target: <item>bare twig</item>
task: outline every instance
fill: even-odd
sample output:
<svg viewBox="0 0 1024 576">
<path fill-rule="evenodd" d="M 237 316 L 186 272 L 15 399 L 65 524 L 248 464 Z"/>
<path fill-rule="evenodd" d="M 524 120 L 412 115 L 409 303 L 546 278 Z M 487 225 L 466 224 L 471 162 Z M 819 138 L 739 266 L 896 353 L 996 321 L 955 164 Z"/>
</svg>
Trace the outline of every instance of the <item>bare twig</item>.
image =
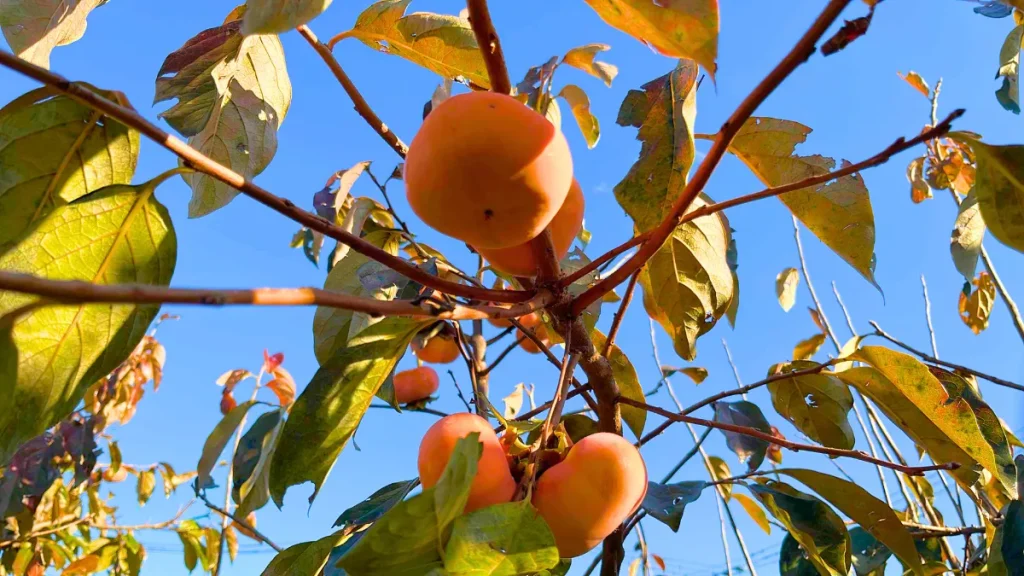
<svg viewBox="0 0 1024 576">
<path fill-rule="evenodd" d="M 742 380 L 737 366 L 733 359 L 731 352 L 726 340 L 723 337 L 722 343 L 726 356 L 728 362 L 732 370 L 737 386 L 742 388 L 743 386 Z M 743 395 L 745 399 L 745 393 Z"/>
<path fill-rule="evenodd" d="M 1024 386 L 1013 382 L 989 375 L 974 369 L 965 366 L 942 360 L 916 349 L 886 333 L 876 322 L 872 321 L 869 323 L 875 330 L 874 335 L 881 337 L 928 362 L 970 374 L 977 377 L 982 378 L 998 385 L 1018 390 L 1024 391 Z"/>
<path fill-rule="evenodd" d="M 619 308 L 614 317 L 613 322 L 609 330 L 605 345 L 601 354 L 607 358 L 610 354 L 622 322 L 630 304 L 636 287 L 640 271 L 639 270 L 632 275 L 621 302 Z"/>
<path fill-rule="evenodd" d="M 386 265 L 420 284 L 451 295 L 492 302 L 520 302 L 530 299 L 534 294 L 524 291 L 491 290 L 443 280 L 351 233 L 319 216 L 299 208 L 291 201 L 274 195 L 231 169 L 213 160 L 143 117 L 133 109 L 117 104 L 79 83 L 74 83 L 59 75 L 21 59 L 7 51 L 0 50 L 0 64 L 47 85 L 89 107 L 103 112 L 108 116 L 136 130 L 181 158 L 187 166 L 217 179 L 270 208 L 308 228 L 349 246 L 355 251 Z"/>
<path fill-rule="evenodd" d="M 492 346 L 501 340 L 508 335 L 515 331 L 515 326 L 509 326 L 501 331 L 499 334 L 491 338 L 486 341 L 488 346 Z"/>
<path fill-rule="evenodd" d="M 266 544 L 279 553 L 285 550 L 268 538 L 244 519 L 237 516 L 219 507 L 208 500 L 204 495 L 200 494 L 199 497 L 208 508 L 221 515 L 232 520 L 239 526 L 254 536 L 256 540 Z"/>
<path fill-rule="evenodd" d="M 457 380 L 452 370 L 447 370 L 448 373 L 451 379 L 456 390 L 458 396 L 465 406 L 468 412 L 473 412 L 472 408 L 459 385 Z"/>
<path fill-rule="evenodd" d="M 297 28 L 300 34 L 314 49 L 327 65 L 352 101 L 357 112 L 376 133 L 400 156 L 404 159 L 408 151 L 408 146 L 379 118 L 366 101 L 351 80 L 344 71 L 328 46 L 318 40 L 316 36 L 305 24 Z"/>
<path fill-rule="evenodd" d="M 925 313 L 926 323 L 928 330 L 933 357 L 937 359 L 939 358 L 935 333 L 932 321 L 931 312 L 931 304 L 928 292 L 928 287 L 924 276 L 922 273 L 921 278 L 922 292 L 925 308 Z"/>
<path fill-rule="evenodd" d="M 413 408 L 406 408 L 405 411 L 410 412 L 415 412 L 442 417 L 448 416 L 448 413 L 424 406 L 423 407 Z M 369 406 L 370 408 L 379 409 L 394 410 L 393 406 L 386 404 L 378 404 L 374 403 Z"/>
<path fill-rule="evenodd" d="M 528 338 L 524 335 L 515 341 L 503 350 L 481 373 L 481 375 L 487 375 L 499 365 L 504 358 L 522 344 Z"/>
<path fill-rule="evenodd" d="M 843 313 L 848 329 L 853 337 L 858 335 L 850 314 L 838 290 L 836 282 L 832 281 L 832 287 L 833 293 L 840 308 Z"/>
<path fill-rule="evenodd" d="M 469 19 L 479 47 L 483 56 L 490 80 L 492 90 L 504 94 L 510 94 L 512 86 L 506 66 L 500 41 L 491 19 L 486 0 L 467 0 L 467 6 Z"/>
</svg>

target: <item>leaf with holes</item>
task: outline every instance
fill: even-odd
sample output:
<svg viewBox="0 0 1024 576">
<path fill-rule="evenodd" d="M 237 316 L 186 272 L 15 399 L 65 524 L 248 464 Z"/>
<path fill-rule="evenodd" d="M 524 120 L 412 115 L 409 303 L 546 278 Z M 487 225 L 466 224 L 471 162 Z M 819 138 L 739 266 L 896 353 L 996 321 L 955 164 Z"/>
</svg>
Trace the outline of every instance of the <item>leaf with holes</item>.
<svg viewBox="0 0 1024 576">
<path fill-rule="evenodd" d="M 378 0 L 359 15 L 353 29 L 344 34 L 349 37 L 354 37 L 375 50 L 401 57 L 436 73 L 444 78 L 465 79 L 481 87 L 490 88 L 490 82 L 485 63 L 468 20 L 463 17 L 422 12 L 404 14 L 411 0 Z"/>
<path fill-rule="evenodd" d="M 784 194 L 778 197 L 800 221 L 824 243 L 852 266 L 871 283 L 875 284 L 874 267 L 875 224 L 868 191 L 860 175 L 854 174 L 814 187 L 804 188 Z M 812 129 L 796 122 L 771 118 L 754 117 L 748 120 L 739 131 L 730 146 L 730 151 L 746 164 L 765 185 L 775 187 L 826 174 L 835 168 L 835 160 L 821 156 L 799 156 L 794 154 L 795 147 L 804 142 Z"/>
<path fill-rule="evenodd" d="M 770 425 L 757 405 L 747 401 L 730 402 L 715 402 L 713 405 L 715 412 L 714 420 L 721 423 L 738 426 L 753 428 L 767 434 L 773 433 Z M 747 462 L 749 472 L 759 468 L 764 459 L 769 443 L 765 440 L 749 436 L 736 432 L 721 430 L 726 439 L 728 447 L 737 455 L 740 463 Z"/>
<path fill-rule="evenodd" d="M 454 576 L 488 576 L 530 574 L 556 567 L 560 561 L 553 534 L 545 521 L 527 500 L 493 505 L 467 514 L 456 519 L 444 552 L 445 573 Z"/>
<path fill-rule="evenodd" d="M 609 87 L 618 73 L 618 68 L 611 64 L 596 59 L 598 53 L 610 50 L 610 46 L 606 44 L 599 44 L 595 43 L 573 48 L 564 55 L 562 63 L 572 66 L 600 79 Z"/>
<path fill-rule="evenodd" d="M 713 78 L 717 68 L 719 21 L 718 0 L 677 0 L 670 2 L 652 2 L 648 0 L 586 0 L 588 5 L 609 25 L 632 36 L 660 54 L 673 58 L 692 59 L 701 65 Z"/>
<path fill-rule="evenodd" d="M 971 281 L 975 274 L 986 228 L 975 193 L 971 191 L 961 202 L 950 241 L 950 248 L 955 267 L 963 276 L 966 281 Z"/>
<path fill-rule="evenodd" d="M 246 9 L 243 20 L 242 33 L 246 35 L 283 33 L 311 21 L 325 11 L 330 5 L 333 0 L 247 0 L 245 4 Z"/>
<path fill-rule="evenodd" d="M 589 98 L 583 89 L 573 84 L 566 84 L 557 95 L 569 104 L 573 115 L 587 143 L 588 148 L 594 148 L 597 144 L 600 137 L 600 126 L 598 120 L 591 111 Z"/>
<path fill-rule="evenodd" d="M 48 87 L 44 87 L 26 93 L 0 109 L 0 209 L 0 256 L 10 248 L 12 243 L 41 222 L 53 210 L 108 185 L 130 183 L 135 171 L 139 149 L 139 133 Z M 78 85 L 124 105 L 126 101 L 121 93 L 100 90 L 87 84 Z"/>
<path fill-rule="evenodd" d="M 651 516 L 670 527 L 673 532 L 678 532 L 686 506 L 698 499 L 707 483 L 702 481 L 689 481 L 670 484 L 661 484 L 654 482 L 648 482 L 648 489 L 641 506 Z"/>
<path fill-rule="evenodd" d="M 779 304 L 785 312 L 790 311 L 795 304 L 799 282 L 799 272 L 794 268 L 787 268 L 777 275 L 775 284 L 776 294 Z"/>
<path fill-rule="evenodd" d="M 11 346 L 16 349 L 17 379 L 0 381 L 0 396 L 19 410 L 0 411 L 0 460 L 6 461 L 6 456 L 24 441 L 38 435 L 68 414 L 80 402 L 89 386 L 107 375 L 132 353 L 158 310 L 158 306 L 127 304 L 77 304 L 44 306 L 18 318 L 13 325 Z M 1 270 L 37 275 L 56 280 L 77 280 L 106 285 L 136 282 L 161 286 L 169 285 L 177 256 L 176 238 L 167 209 L 155 199 L 154 190 L 170 173 L 138 186 L 110 185 L 54 210 L 0 260 Z M 0 316 L 39 301 L 38 297 L 0 290 Z"/>
<path fill-rule="evenodd" d="M 0 5 L 0 29 L 12 51 L 21 58 L 44 68 L 49 68 L 51 52 L 54 48 L 70 44 L 80 39 L 86 31 L 87 18 L 94 9 L 104 4 L 107 0 L 4 0 Z"/>
<path fill-rule="evenodd" d="M 776 411 L 812 440 L 826 446 L 843 449 L 851 449 L 854 445 L 855 437 L 847 417 L 853 406 L 853 398 L 847 385 L 829 371 L 816 374 L 806 374 L 770 382 L 768 388 Z M 811 368 L 818 364 L 810 362 L 794 362 L 789 364 L 773 366 L 769 371 L 769 375 Z"/>
<path fill-rule="evenodd" d="M 982 270 L 972 282 L 974 289 L 969 296 L 961 292 L 959 296 L 958 307 L 960 316 L 965 325 L 969 327 L 975 335 L 979 334 L 987 328 L 992 309 L 996 296 L 996 288 L 992 277 L 986 272 Z"/>
</svg>

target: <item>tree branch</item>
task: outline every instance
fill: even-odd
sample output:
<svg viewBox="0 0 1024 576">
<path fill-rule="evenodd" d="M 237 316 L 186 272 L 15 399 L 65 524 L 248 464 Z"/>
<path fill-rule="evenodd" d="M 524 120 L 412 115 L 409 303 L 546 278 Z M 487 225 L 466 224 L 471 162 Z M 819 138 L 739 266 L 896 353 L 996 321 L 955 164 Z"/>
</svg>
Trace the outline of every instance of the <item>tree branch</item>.
<svg viewBox="0 0 1024 576">
<path fill-rule="evenodd" d="M 741 434 L 762 440 L 795 451 L 803 451 L 819 453 L 837 457 L 847 457 L 894 469 L 909 475 L 922 476 L 926 472 L 934 470 L 954 470 L 960 467 L 960 463 L 950 463 L 916 467 L 906 466 L 875 458 L 861 451 L 839 449 L 798 443 L 777 437 L 749 427 L 740 426 L 683 415 L 638 401 L 620 396 L 617 403 L 633 406 L 661 416 L 670 420 L 704 426 Z"/>
<path fill-rule="evenodd" d="M 491 90 L 504 94 L 510 94 L 512 86 L 505 62 L 502 47 L 490 16 L 486 0 L 467 0 L 467 7 L 471 26 L 484 59 L 491 85 Z"/>
<path fill-rule="evenodd" d="M 1024 391 L 1024 386 L 1013 382 L 989 375 L 971 368 L 950 362 L 941 360 L 933 356 L 918 350 L 898 340 L 884 331 L 876 322 L 872 321 L 869 323 L 875 330 L 874 335 L 881 337 L 928 362 L 970 374 L 974 376 L 982 378 L 998 385 L 1022 391 Z"/>
<path fill-rule="evenodd" d="M 304 39 L 310 44 L 332 72 L 347 94 L 352 101 L 357 112 L 366 122 L 396 153 L 404 159 L 408 151 L 408 147 L 374 112 L 353 83 L 344 71 L 328 46 L 318 40 L 316 36 L 305 24 L 296 29 Z"/>
<path fill-rule="evenodd" d="M 226 511 L 209 501 L 204 495 L 200 494 L 199 497 L 208 508 L 235 522 L 239 526 L 252 534 L 259 541 L 266 544 L 279 553 L 285 550 L 260 532 L 253 526 L 244 519 Z"/>
<path fill-rule="evenodd" d="M 196 305 L 317 306 L 346 309 L 378 316 L 398 316 L 429 317 L 441 320 L 470 320 L 490 318 L 514 318 L 542 309 L 552 298 L 550 292 L 544 291 L 529 301 L 508 307 L 486 306 L 467 306 L 428 299 L 384 301 L 314 288 L 198 289 L 173 288 L 146 284 L 124 284 L 102 285 L 82 281 L 56 280 L 16 272 L 0 271 L 0 290 L 37 295 L 56 302 L 163 304 L 167 303 Z"/>
<path fill-rule="evenodd" d="M 357 252 L 386 265 L 420 284 L 451 295 L 491 302 L 524 302 L 535 295 L 527 291 L 491 290 L 443 280 L 351 233 L 324 218 L 297 207 L 292 201 L 277 196 L 250 181 L 231 169 L 213 160 L 143 117 L 135 110 L 110 101 L 81 84 L 72 82 L 57 74 L 28 62 L 6 51 L 0 50 L 0 64 L 51 87 L 89 107 L 103 112 L 108 116 L 141 133 L 180 157 L 187 166 L 213 177 L 296 222 L 349 246 Z"/>
<path fill-rule="evenodd" d="M 630 304 L 636 287 L 640 271 L 640 269 L 631 276 L 618 310 L 613 318 L 613 322 L 610 328 L 602 354 L 604 357 L 608 358 L 610 354 L 622 322 Z"/>
</svg>

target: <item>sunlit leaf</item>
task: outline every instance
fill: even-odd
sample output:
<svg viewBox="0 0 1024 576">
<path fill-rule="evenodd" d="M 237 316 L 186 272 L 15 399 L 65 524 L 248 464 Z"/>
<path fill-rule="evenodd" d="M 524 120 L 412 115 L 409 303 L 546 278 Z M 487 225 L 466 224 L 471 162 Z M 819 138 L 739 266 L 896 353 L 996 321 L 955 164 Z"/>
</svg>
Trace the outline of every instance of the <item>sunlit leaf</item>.
<svg viewBox="0 0 1024 576">
<path fill-rule="evenodd" d="M 197 485 L 200 489 L 205 487 L 211 480 L 211 473 L 216 464 L 218 459 L 251 407 L 255 405 L 255 401 L 248 401 L 236 406 L 224 416 L 211 432 L 205 442 L 202 453 L 196 468 L 198 474 Z"/>
<path fill-rule="evenodd" d="M 0 207 L 0 256 L 8 249 L 7 244 L 14 241 L 56 208 L 108 185 L 130 183 L 135 171 L 139 149 L 139 133 L 48 87 L 28 92 L 0 109 Z M 126 103 L 123 94 L 99 90 L 87 84 L 78 84 L 120 103 Z"/>
<path fill-rule="evenodd" d="M 911 185 L 911 198 L 913 203 L 918 204 L 933 197 L 932 191 L 930 186 L 924 175 L 925 171 L 924 164 L 927 157 L 919 157 L 910 162 L 907 168 L 907 178 Z"/>
<path fill-rule="evenodd" d="M 239 505 L 238 514 L 244 517 L 250 512 L 263 506 L 268 501 L 267 478 L 270 459 L 277 436 L 283 424 L 282 410 L 274 410 L 260 415 L 249 429 L 242 436 L 232 460 L 233 477 L 232 498 Z"/>
<path fill-rule="evenodd" d="M 713 480 L 725 480 L 732 476 L 729 466 L 722 458 L 715 456 L 708 456 L 709 473 Z M 718 485 L 718 489 L 723 495 L 726 501 L 730 499 L 732 491 L 732 483 L 725 483 Z"/>
<path fill-rule="evenodd" d="M 300 543 L 289 547 L 275 556 L 261 574 L 263 576 L 315 575 L 320 573 L 327 563 L 332 551 L 345 537 L 340 531 L 316 541 Z"/>
<path fill-rule="evenodd" d="M 587 143 L 588 148 L 594 148 L 597 144 L 600 137 L 600 127 L 598 119 L 591 111 L 589 98 L 583 89 L 573 84 L 566 84 L 557 95 L 565 100 L 570 106 L 573 115 Z"/>
<path fill-rule="evenodd" d="M 156 484 L 156 476 L 153 469 L 140 471 L 137 480 L 136 492 L 137 500 L 140 506 L 145 505 L 153 494 Z"/>
<path fill-rule="evenodd" d="M 747 486 L 775 518 L 784 525 L 789 533 L 802 547 L 808 559 L 817 569 L 820 574 L 832 576 L 847 576 L 852 565 L 850 537 L 842 520 L 833 510 L 816 498 L 798 491 L 787 484 L 770 480 L 763 480 Z"/>
<path fill-rule="evenodd" d="M 855 483 L 815 471 L 803 469 L 784 469 L 777 472 L 790 476 L 810 488 L 857 523 L 896 554 L 904 564 L 913 567 L 921 565 L 921 560 L 914 543 L 914 539 L 903 525 L 899 516 L 886 504 Z"/>
<path fill-rule="evenodd" d="M 979 334 L 987 328 L 992 309 L 996 296 L 996 288 L 992 278 L 987 272 L 983 271 L 971 282 L 975 288 L 968 297 L 962 291 L 959 295 L 958 309 L 962 320 L 975 334 Z"/>
<path fill-rule="evenodd" d="M 157 306 L 126 304 L 78 304 L 43 306 L 17 319 L 13 327 L 11 346 L 17 350 L 17 379 L 0 381 L 0 397 L 19 410 L 0 411 L 0 462 L 23 441 L 35 436 L 65 417 L 82 399 L 88 387 L 118 366 L 135 349 L 158 310 Z M 17 246 L 0 257 L 0 270 L 40 275 L 55 280 L 82 280 L 104 285 L 134 282 L 166 286 L 170 282 L 176 259 L 176 239 L 168 212 L 153 194 L 157 185 L 168 177 L 167 173 L 139 186 L 110 185 L 52 211 Z M 0 291 L 0 316 L 37 301 L 39 297 Z"/>
<path fill-rule="evenodd" d="M 963 276 L 966 281 L 970 281 L 974 277 L 986 228 L 978 204 L 976 196 L 972 190 L 963 200 L 960 205 L 959 210 L 951 236 L 950 246 L 952 258 L 957 269 Z"/>
<path fill-rule="evenodd" d="M 727 424 L 752 428 L 771 435 L 771 427 L 757 405 L 747 401 L 729 402 L 720 402 L 713 403 L 715 414 L 714 421 Z M 737 456 L 741 463 L 747 462 L 749 472 L 759 468 L 764 459 L 769 442 L 761 439 L 730 431 L 722 430 L 729 447 Z"/>
<path fill-rule="evenodd" d="M 767 534 L 771 534 L 771 525 L 763 508 L 756 502 L 747 495 L 739 493 L 734 493 L 732 498 L 738 501 L 754 522 Z"/>
<path fill-rule="evenodd" d="M 506 419 L 514 419 L 521 409 L 524 401 L 524 383 L 519 383 L 514 387 L 513 391 L 502 399 L 504 406 L 503 414 Z"/>
<path fill-rule="evenodd" d="M 783 310 L 787 312 L 791 310 L 795 303 L 799 281 L 799 273 L 796 269 L 791 267 L 784 270 L 777 275 L 775 284 L 776 294 L 779 303 Z"/>
<path fill-rule="evenodd" d="M 690 366 L 688 367 L 678 368 L 666 366 L 662 366 L 661 369 L 663 377 L 669 377 L 677 373 L 685 374 L 694 381 L 695 384 L 700 384 L 708 377 L 708 370 L 702 367 Z"/>
<path fill-rule="evenodd" d="M 848 415 L 853 406 L 853 398 L 846 384 L 828 371 L 815 374 L 806 374 L 770 382 L 768 388 L 776 411 L 812 440 L 826 446 L 843 449 L 851 449 L 854 445 L 855 437 L 848 420 Z M 809 368 L 817 365 L 810 362 L 794 362 L 786 365 L 772 367 L 769 371 L 770 375 Z"/>
<path fill-rule="evenodd" d="M 344 446 L 352 436 L 380 386 L 390 374 L 413 337 L 426 324 L 423 319 L 391 317 L 370 326 L 336 352 L 317 372 L 293 405 L 274 453 L 269 479 L 272 498 L 280 506 L 287 488 L 309 481 L 314 483 L 312 501 Z"/>
<path fill-rule="evenodd" d="M 988 228 L 998 240 L 1020 252 L 1024 252 L 1024 183 L 1020 176 L 1020 170 L 1024 163 L 1024 146 L 1000 146 L 988 145 L 958 133 L 957 139 L 967 143 L 976 156 L 977 162 L 974 192 L 976 194 L 981 213 Z"/>
<path fill-rule="evenodd" d="M 811 188 L 801 189 L 784 194 L 778 197 L 802 223 L 824 243 L 874 284 L 874 260 L 875 229 L 873 213 L 867 189 L 861 177 L 855 174 Z M 835 168 L 835 160 L 821 156 L 798 156 L 794 154 L 795 147 L 804 141 L 812 129 L 796 122 L 771 118 L 751 118 L 742 127 L 731 144 L 730 151 L 746 164 L 765 185 L 775 187 L 826 174 Z"/>
<path fill-rule="evenodd" d="M 401 57 L 430 70 L 445 78 L 464 79 L 484 88 L 491 88 L 485 64 L 468 20 L 463 17 L 422 12 L 417 12 L 406 15 L 405 11 L 412 0 L 379 0 L 360 14 L 353 28 L 346 35 L 356 38 L 375 50 Z"/>
<path fill-rule="evenodd" d="M 246 0 L 242 31 L 244 35 L 282 33 L 309 22 L 326 10 L 333 0 Z"/>
<path fill-rule="evenodd" d="M 707 484 L 702 481 L 688 481 L 671 484 L 661 484 L 654 482 L 648 482 L 648 489 L 641 506 L 649 515 L 670 527 L 673 532 L 678 532 L 686 505 L 696 501 Z"/>
<path fill-rule="evenodd" d="M 618 73 L 618 68 L 613 65 L 596 59 L 598 53 L 610 50 L 610 46 L 605 44 L 589 44 L 572 49 L 567 52 L 561 62 L 584 71 L 600 79 L 609 87 Z"/>
<path fill-rule="evenodd" d="M 1024 39 L 1024 25 L 1018 25 L 1009 32 L 999 52 L 999 59 L 1000 65 L 997 71 L 997 78 L 1002 78 L 1002 84 L 995 94 L 997 99 L 1003 108 L 1016 114 L 1020 114 L 1019 80 L 1019 71 L 1020 53 Z"/>
<path fill-rule="evenodd" d="M 447 575 L 488 576 L 530 574 L 559 565 L 559 555 L 551 530 L 535 508 L 527 500 L 493 505 L 460 517 L 455 520 L 444 554 L 444 564 Z"/>
<path fill-rule="evenodd" d="M 913 71 L 910 71 L 905 74 L 901 72 L 898 72 L 898 76 L 905 81 L 912 87 L 927 98 L 930 98 L 931 90 L 926 81 L 917 73 Z"/>
<path fill-rule="evenodd" d="M 613 345 L 608 357 L 613 375 L 623 397 L 642 402 L 647 401 L 635 369 L 629 359 L 618 345 Z M 631 406 L 621 405 L 622 418 L 637 438 L 642 436 L 646 421 L 647 411 Z M 607 338 L 601 331 L 595 329 L 590 332 L 591 339 L 597 351 L 603 351 Z"/>
<path fill-rule="evenodd" d="M 810 360 L 817 352 L 826 340 L 827 336 L 821 332 L 801 341 L 794 347 L 793 354 L 793 360 L 797 361 Z"/>
<path fill-rule="evenodd" d="M 674 0 L 670 2 L 652 2 L 648 0 L 585 0 L 607 24 L 632 36 L 661 54 L 672 58 L 693 59 L 702 66 L 713 78 L 717 68 L 719 17 L 717 0 Z"/>
<path fill-rule="evenodd" d="M 84 35 L 86 28 L 86 19 L 93 10 L 107 1 L 105 0 L 4 0 L 0 5 L 0 28 L 12 51 L 21 58 L 44 68 L 49 68 L 51 51 L 57 47 L 67 45 L 78 40 Z"/>
</svg>

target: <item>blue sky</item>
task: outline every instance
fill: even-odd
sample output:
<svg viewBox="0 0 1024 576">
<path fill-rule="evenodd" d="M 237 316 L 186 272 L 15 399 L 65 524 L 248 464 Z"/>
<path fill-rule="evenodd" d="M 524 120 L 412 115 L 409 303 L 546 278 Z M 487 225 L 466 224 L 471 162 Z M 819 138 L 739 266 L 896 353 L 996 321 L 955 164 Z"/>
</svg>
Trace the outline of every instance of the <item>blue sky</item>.
<svg viewBox="0 0 1024 576">
<path fill-rule="evenodd" d="M 896 76 L 897 71 L 916 70 L 931 83 L 943 76 L 942 110 L 968 109 L 958 127 L 981 133 L 991 143 L 1021 143 L 1021 118 L 1004 111 L 993 96 L 998 49 L 1013 23 L 974 16 L 968 4 L 949 0 L 906 0 L 881 4 L 868 35 L 837 56 L 812 58 L 757 111 L 759 115 L 796 120 L 815 129 L 800 151 L 856 160 L 869 157 L 902 135 L 915 135 L 927 119 L 928 102 Z M 912 205 L 904 171 L 913 154 L 907 153 L 865 174 L 876 216 L 878 278 L 886 299 L 805 230 L 803 237 L 811 272 L 826 311 L 842 340 L 849 336 L 828 284 L 835 280 L 860 332 L 867 332 L 869 319 L 920 348 L 928 347 L 919 276 L 927 273 L 939 348 L 942 356 L 1015 381 L 1024 381 L 1022 345 L 1001 302 L 996 305 L 989 330 L 976 337 L 957 319 L 956 300 L 962 281 L 952 264 L 947 245 L 956 210 L 944 192 L 922 205 Z M 162 388 L 144 399 L 135 420 L 117 434 L 126 463 L 168 461 L 179 470 L 194 468 L 207 434 L 219 419 L 216 376 L 232 368 L 258 369 L 264 348 L 285 353 L 287 367 L 302 387 L 317 367 L 312 351 L 312 309 L 166 307 L 183 318 L 160 329 L 169 356 Z M 561 70 L 557 81 L 577 83 L 587 91 L 603 128 L 599 146 L 589 151 L 566 113 L 564 126 L 587 202 L 586 221 L 595 238 L 587 251 L 593 257 L 628 238 L 632 227 L 610 192 L 637 158 L 636 131 L 613 123 L 624 93 L 670 70 L 674 63 L 602 23 L 582 1 L 523 0 L 491 3 L 514 82 L 530 67 L 585 43 L 602 42 L 613 46 L 602 58 L 620 67 L 612 89 L 578 71 Z M 815 331 L 805 310 L 811 303 L 803 281 L 795 309 L 784 314 L 773 296 L 776 273 L 797 263 L 790 218 L 780 202 L 771 200 L 728 212 L 738 242 L 742 298 L 736 330 L 723 322 L 700 341 L 698 361 L 711 375 L 699 388 L 681 376 L 674 384 L 685 405 L 735 384 L 720 342 L 727 339 L 744 381 L 759 380 L 771 365 L 789 358 L 793 345 Z M 390 172 L 398 158 L 360 119 L 331 75 L 297 33 L 282 36 L 295 97 L 282 128 L 277 156 L 257 182 L 305 207 L 330 173 L 368 159 L 381 175 Z M 158 198 L 170 208 L 178 235 L 179 257 L 172 285 L 184 287 L 320 286 L 325 275 L 287 245 L 297 225 L 243 197 L 202 220 L 187 220 L 188 188 L 177 178 L 159 189 Z M 193 0 L 177 2 L 112 2 L 94 12 L 83 40 L 54 52 L 52 68 L 70 77 L 125 92 L 139 110 L 152 119 L 161 108 L 151 108 L 155 75 L 164 57 L 201 29 L 217 25 L 235 4 L 228 1 Z M 374 410 L 364 420 L 354 445 L 345 449 L 312 509 L 305 504 L 312 486 L 292 487 L 281 512 L 269 506 L 259 513 L 259 528 L 282 546 L 325 536 L 338 513 L 388 482 L 414 477 L 417 442 L 433 417 Z M 697 131 L 713 132 L 814 19 L 821 2 L 782 0 L 737 2 L 723 1 L 718 84 L 705 83 L 698 96 Z M 335 50 L 341 63 L 383 120 L 408 142 L 420 123 L 422 107 L 439 81 L 432 73 L 349 40 Z M 670 574 L 710 574 L 725 567 L 712 492 L 707 490 L 687 511 L 678 535 L 653 521 L 645 522 L 651 550 L 668 560 Z M 538 396 L 550 396 L 558 372 L 538 358 L 519 355 L 493 372 L 492 398 L 496 403 L 519 382 L 536 383 Z M 618 339 L 648 387 L 657 380 L 647 322 L 638 297 Z M 693 444 L 685 428 L 678 425 L 643 450 L 651 478 L 660 478 Z M 726 158 L 706 189 L 713 198 L 725 200 L 763 187 L 737 160 Z M 174 534 L 143 533 L 138 537 L 151 549 L 146 574 L 182 574 L 180 545 Z M 736 505 L 732 507 L 761 574 L 774 574 L 781 534 L 764 535 Z M 187 488 L 168 502 L 159 495 L 141 510 L 132 501 L 133 486 L 124 486 L 121 522 L 162 521 L 188 499 Z M 1011 294 L 1024 301 L 1023 258 L 990 238 L 985 241 Z M 368 2 L 337 2 L 311 26 L 323 39 L 349 27 Z M 393 188 L 397 208 L 424 240 L 468 267 L 472 261 L 458 244 L 439 237 L 413 218 L 398 187 Z M 136 181 L 144 181 L 174 165 L 175 159 L 156 145 L 144 141 Z M 272 556 L 267 548 L 243 541 L 243 554 L 224 574 L 256 575 Z M 983 382 L 985 397 L 1016 430 L 1022 426 L 1017 397 Z M 0 103 L 36 86 L 11 72 L 0 72 Z M 836 471 L 822 456 L 785 453 L 785 465 Z M 842 462 L 845 469 L 877 493 L 875 470 L 863 463 Z M 451 0 L 416 0 L 412 9 L 454 13 L 463 5 Z M 715 432 L 705 446 L 737 471 L 742 468 Z M 444 377 L 437 409 L 456 412 L 461 405 Z M 766 391 L 750 395 L 791 438 L 795 433 L 771 408 Z M 683 364 L 659 328 L 658 340 L 664 364 Z M 705 479 L 706 473 L 696 458 L 676 478 Z M 358 182 L 353 193 L 377 197 L 369 180 Z M 845 17 L 859 17 L 866 8 L 856 1 Z M 455 370 L 463 385 L 468 379 L 461 364 Z M 671 405 L 663 392 L 650 401 Z M 602 321 L 606 328 L 614 311 L 609 307 Z M 733 542 L 733 563 L 743 563 Z"/>
</svg>

